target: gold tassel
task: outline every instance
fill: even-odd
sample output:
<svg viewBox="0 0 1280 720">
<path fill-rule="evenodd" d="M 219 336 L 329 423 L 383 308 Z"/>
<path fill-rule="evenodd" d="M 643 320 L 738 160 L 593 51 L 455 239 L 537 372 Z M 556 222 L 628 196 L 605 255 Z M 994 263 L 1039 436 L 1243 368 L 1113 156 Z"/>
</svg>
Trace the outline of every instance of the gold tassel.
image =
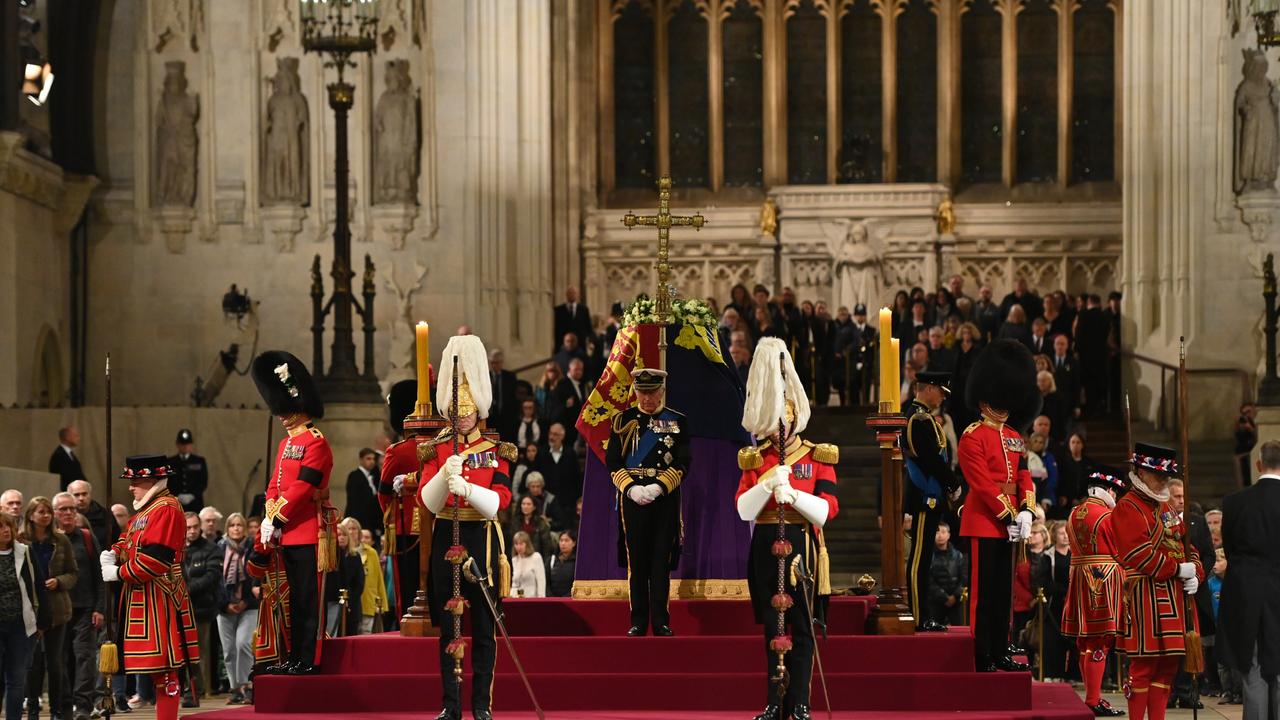
<svg viewBox="0 0 1280 720">
<path fill-rule="evenodd" d="M 338 569 L 337 518 L 338 512 L 332 505 L 325 503 L 322 507 L 319 516 L 319 522 L 320 528 L 317 539 L 317 572 L 332 572 Z"/>
<path fill-rule="evenodd" d="M 817 569 L 817 594 L 821 596 L 828 596 L 832 594 L 830 578 L 830 558 L 825 543 L 820 541 L 819 547 Z"/>
<path fill-rule="evenodd" d="M 104 676 L 112 676 L 119 672 L 119 661 L 118 648 L 114 642 L 107 641 L 100 646 L 99 657 L 99 671 Z"/>
<path fill-rule="evenodd" d="M 509 596 L 512 582 L 512 569 L 508 559 L 505 554 L 499 554 L 499 571 L 498 598 L 504 598 Z"/>
<path fill-rule="evenodd" d="M 1201 638 L 1198 632 L 1194 630 L 1189 630 L 1185 632 L 1184 639 L 1186 651 L 1184 668 L 1187 673 L 1192 675 L 1203 672 L 1205 668 L 1205 663 L 1202 643 Z"/>
</svg>

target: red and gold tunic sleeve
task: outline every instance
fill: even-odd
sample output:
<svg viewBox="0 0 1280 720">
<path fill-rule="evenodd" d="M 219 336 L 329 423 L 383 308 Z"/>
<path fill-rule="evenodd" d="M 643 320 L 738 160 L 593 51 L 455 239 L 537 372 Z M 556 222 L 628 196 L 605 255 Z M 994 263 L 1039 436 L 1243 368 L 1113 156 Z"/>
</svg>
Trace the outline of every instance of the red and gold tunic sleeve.
<svg viewBox="0 0 1280 720">
<path fill-rule="evenodd" d="M 1116 559 L 1128 573 L 1150 576 L 1155 580 L 1167 580 L 1176 576 L 1178 561 L 1167 554 L 1160 545 L 1163 533 L 1156 509 L 1130 495 L 1119 501 L 1111 515 L 1111 527 L 1116 545 Z"/>
<path fill-rule="evenodd" d="M 135 519 L 132 525 L 130 548 L 121 558 L 119 573 L 121 580 L 133 584 L 144 584 L 168 573 L 174 562 L 180 560 L 185 538 L 185 517 L 176 499 L 166 496 L 155 501 L 154 505 Z"/>
</svg>

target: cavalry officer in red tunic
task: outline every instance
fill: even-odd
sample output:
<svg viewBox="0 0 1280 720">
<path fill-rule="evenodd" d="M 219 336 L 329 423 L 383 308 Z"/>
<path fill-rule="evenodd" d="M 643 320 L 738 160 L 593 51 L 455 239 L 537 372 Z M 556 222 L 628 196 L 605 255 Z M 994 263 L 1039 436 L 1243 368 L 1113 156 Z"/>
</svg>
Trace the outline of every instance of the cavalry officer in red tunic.
<svg viewBox="0 0 1280 720">
<path fill-rule="evenodd" d="M 1134 470 L 1129 477 L 1133 489 L 1118 501 L 1110 519 L 1116 545 L 1115 555 L 1124 571 L 1129 622 L 1121 637 L 1121 647 L 1131 659 L 1128 698 L 1129 716 L 1135 720 L 1163 720 L 1172 686 L 1186 651 L 1185 631 L 1198 628 L 1195 609 L 1188 620 L 1186 594 L 1195 594 L 1205 574 L 1194 544 L 1184 544 L 1185 523 L 1169 506 L 1168 480 L 1179 473 L 1175 450 L 1137 442 L 1132 459 Z"/>
<path fill-rule="evenodd" d="M 418 455 L 419 448 L 431 444 L 430 418 L 415 414 L 417 407 L 417 380 L 403 380 L 393 385 L 388 396 L 389 420 L 396 433 L 405 438 L 387 448 L 382 463 L 378 499 L 385 514 L 387 553 L 392 557 L 395 570 L 398 611 L 401 616 L 412 605 L 418 591 L 419 577 L 418 544 L 420 540 L 430 543 L 431 515 L 418 502 L 420 461 Z"/>
<path fill-rule="evenodd" d="M 493 518 L 511 503 L 510 466 L 518 453 L 513 445 L 484 438 L 477 423 L 488 416 L 492 395 L 487 354 L 478 336 L 451 337 L 443 353 L 436 394 L 441 414 L 457 424 L 456 453 L 452 426 L 439 435 L 433 444 L 422 447 L 422 476 L 430 479 L 420 487 L 419 496 L 425 508 L 435 515 L 428 580 L 429 603 L 432 622 L 440 628 L 439 660 L 443 691 L 443 708 L 436 720 L 461 720 L 460 678 L 453 677 L 454 653 L 461 653 L 463 645 L 455 645 L 451 612 L 462 612 L 453 601 L 452 565 L 447 555 L 453 545 L 452 518 L 457 507 L 460 543 L 468 556 L 483 567 L 484 579 L 496 601 L 506 595 L 511 581 L 502 531 Z M 460 592 L 471 622 L 472 712 L 474 720 L 490 720 L 496 646 L 494 618 L 477 584 L 463 581 Z M 453 359 L 456 355 L 459 375 L 455 418 L 453 414 Z"/>
<path fill-rule="evenodd" d="M 991 343 L 977 357 L 966 387 L 968 404 L 980 410 L 982 419 L 967 428 L 958 443 L 958 461 L 969 491 L 961 511 L 961 535 L 970 538 L 971 570 L 970 628 L 974 638 L 976 669 L 982 673 L 996 670 L 1025 671 L 1028 666 L 1013 659 L 1009 645 L 1013 570 L 1012 543 L 1024 542 L 1029 536 L 1036 502 L 1033 482 L 1027 467 L 1025 442 L 1017 429 L 1025 426 L 1039 409 L 1040 398 L 1035 381 L 1035 367 L 1028 348 L 1015 341 L 1002 340 Z"/>
<path fill-rule="evenodd" d="M 290 590 L 290 642 L 287 662 L 266 669 L 270 674 L 311 674 L 319 671 L 319 632 L 323 627 L 319 585 L 325 553 L 318 553 L 317 545 L 328 524 L 321 516 L 328 499 L 329 480 L 333 464 L 332 451 L 322 432 L 312 422 L 323 417 L 324 407 L 310 374 L 300 360 L 285 351 L 266 351 L 253 361 L 252 374 L 258 389 L 271 412 L 279 418 L 287 433 L 280 445 L 272 476 L 267 481 L 265 517 L 260 528 L 259 543 L 277 548 Z M 337 539 L 330 526 L 326 537 Z"/>
<path fill-rule="evenodd" d="M 186 523 L 181 504 L 167 489 L 167 481 L 175 475 L 163 455 L 130 456 L 121 477 L 129 481 L 135 511 L 121 537 L 112 548 L 101 553 L 102 576 L 105 582 L 122 581 L 120 624 L 125 672 L 152 675 L 156 690 L 156 712 L 158 720 L 172 720 L 178 716 L 180 686 L 178 669 L 194 666 L 199 661 L 198 635 L 182 570 Z"/>
<path fill-rule="evenodd" d="M 809 443 L 800 436 L 810 418 L 810 407 L 801 382 L 783 342 L 774 338 L 761 338 L 751 364 L 742 426 L 762 441 L 738 452 L 742 475 L 736 497 L 738 514 L 745 521 L 755 521 L 748 567 L 748 583 L 756 621 L 764 626 L 767 677 L 775 677 L 778 653 L 772 645 L 777 632 L 778 602 L 782 603 L 792 647 L 784 656 L 790 680 L 783 698 L 774 682 L 768 682 L 767 706 L 755 720 L 809 720 L 811 678 L 814 654 L 814 640 L 810 617 L 825 615 L 825 597 L 830 595 L 829 564 L 821 529 L 838 512 L 835 466 L 838 462 L 838 450 L 834 445 Z M 793 552 L 786 560 L 785 600 L 778 596 L 777 559 L 772 550 L 777 539 L 778 506 L 784 506 L 785 533 Z M 817 580 L 810 594 L 797 578 L 798 568 Z M 785 447 L 780 448 L 782 430 L 786 429 Z"/>
<path fill-rule="evenodd" d="M 1126 488 L 1123 472 L 1100 466 L 1088 478 L 1088 497 L 1071 511 L 1067 526 L 1071 552 L 1070 580 L 1063 613 L 1061 631 L 1064 636 L 1076 638 L 1081 673 L 1085 686 L 1085 701 L 1096 717 L 1110 717 L 1124 714 L 1100 696 L 1108 652 L 1113 648 L 1120 629 L 1120 619 L 1123 606 L 1124 574 L 1115 557 L 1115 537 L 1111 520 L 1113 507 Z"/>
</svg>

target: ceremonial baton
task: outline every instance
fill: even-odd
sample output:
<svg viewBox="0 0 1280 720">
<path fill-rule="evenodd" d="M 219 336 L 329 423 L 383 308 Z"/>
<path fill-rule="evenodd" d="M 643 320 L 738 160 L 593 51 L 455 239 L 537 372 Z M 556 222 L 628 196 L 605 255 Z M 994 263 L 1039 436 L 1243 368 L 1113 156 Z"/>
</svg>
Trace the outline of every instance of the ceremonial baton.
<svg viewBox="0 0 1280 720">
<path fill-rule="evenodd" d="M 452 602 L 455 608 L 451 611 L 453 636 L 450 646 L 456 645 L 456 649 L 451 652 L 454 662 L 453 674 L 460 694 L 462 685 L 462 656 L 465 651 L 462 639 L 462 615 L 464 604 L 461 593 L 461 565 L 466 555 L 459 549 L 461 545 L 459 510 L 461 498 L 456 496 L 452 500 L 452 545 L 450 549 L 452 572 Z M 458 437 L 459 427 L 459 401 L 458 356 L 456 351 L 452 357 L 451 400 L 451 456 L 457 456 L 459 445 Z"/>
<path fill-rule="evenodd" d="M 106 691 L 98 705 L 101 715 L 109 720 L 115 711 L 112 677 L 119 671 L 119 652 L 115 642 L 117 635 L 115 630 L 117 611 L 109 601 L 106 605 L 108 617 L 105 624 L 109 636 L 99 649 L 99 670 L 105 681 Z M 111 502 L 112 476 L 112 442 L 111 438 L 112 416 L 111 407 L 110 352 L 105 357 L 105 392 L 106 458 L 105 477 L 108 506 Z M 111 588 L 103 588 L 109 592 Z"/>
<path fill-rule="evenodd" d="M 805 587 L 803 593 L 803 600 L 813 640 L 815 658 L 823 693 L 827 717 L 831 720 L 833 716 L 832 706 L 829 697 L 828 686 L 821 658 L 818 640 L 818 635 L 815 629 L 817 621 L 809 599 L 814 591 L 816 583 L 813 575 L 809 573 L 802 558 L 796 567 L 797 577 Z"/>
<path fill-rule="evenodd" d="M 505 625 L 504 616 L 499 610 L 495 601 L 490 593 L 487 576 L 482 573 L 474 558 L 469 558 L 466 562 L 468 579 L 476 583 L 479 587 L 501 633 L 510 654 L 529 696 L 539 720 L 545 720 L 544 714 L 537 700 L 536 696 Z"/>
<path fill-rule="evenodd" d="M 786 636 L 785 614 L 790 604 L 790 598 L 786 592 L 786 584 L 787 560 L 792 551 L 786 538 L 786 528 L 785 509 L 783 504 L 775 501 L 777 516 L 777 528 L 775 542 L 772 549 L 777 561 L 777 573 L 776 594 L 772 603 L 777 611 L 776 633 L 770 647 L 777 655 L 776 675 L 771 678 L 776 684 L 780 706 L 784 703 L 789 677 L 785 662 L 786 653 L 790 650 L 790 643 Z M 786 352 L 779 352 L 779 365 L 782 378 L 782 392 L 783 402 L 778 422 L 779 428 L 778 450 L 780 467 L 785 464 L 787 439 L 786 412 L 786 385 L 787 377 L 785 371 Z"/>
</svg>

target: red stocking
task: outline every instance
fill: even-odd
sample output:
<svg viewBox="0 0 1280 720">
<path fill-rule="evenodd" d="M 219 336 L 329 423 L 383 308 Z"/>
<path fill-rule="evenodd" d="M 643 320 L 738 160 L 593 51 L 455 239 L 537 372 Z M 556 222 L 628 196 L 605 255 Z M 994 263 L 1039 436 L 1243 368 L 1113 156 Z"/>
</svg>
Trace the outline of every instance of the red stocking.
<svg viewBox="0 0 1280 720">
<path fill-rule="evenodd" d="M 152 674 L 155 689 L 156 703 L 156 720 L 176 720 L 178 716 L 180 688 L 177 673 L 173 671 Z"/>
<path fill-rule="evenodd" d="M 1143 720 L 1147 715 L 1151 700 L 1151 681 L 1156 669 L 1158 658 L 1150 657 L 1132 657 L 1130 663 L 1129 690 L 1127 694 L 1128 716 L 1131 720 Z M 1160 718 L 1164 717 L 1162 708 Z M 1155 716 L 1151 716 L 1152 720 L 1156 720 Z"/>
<path fill-rule="evenodd" d="M 1101 687 L 1106 667 L 1107 649 L 1085 650 L 1080 652 L 1080 668 L 1085 687 L 1085 703 L 1091 707 L 1095 706 L 1101 702 Z"/>
<path fill-rule="evenodd" d="M 1182 656 L 1166 656 L 1152 659 L 1155 665 L 1150 687 L 1148 715 L 1149 720 L 1165 720 L 1167 703 L 1171 694 L 1173 683 L 1182 660 Z"/>
</svg>

